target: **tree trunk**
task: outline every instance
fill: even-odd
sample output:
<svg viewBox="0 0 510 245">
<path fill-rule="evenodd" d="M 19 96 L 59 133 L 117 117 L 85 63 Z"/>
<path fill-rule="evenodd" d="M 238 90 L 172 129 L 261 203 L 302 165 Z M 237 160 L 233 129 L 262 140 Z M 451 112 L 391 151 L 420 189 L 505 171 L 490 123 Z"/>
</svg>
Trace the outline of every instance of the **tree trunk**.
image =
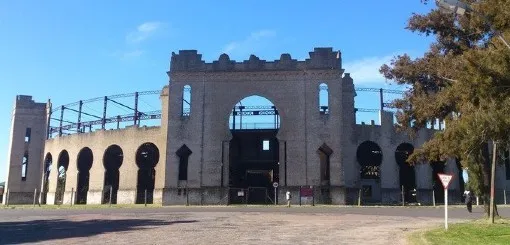
<svg viewBox="0 0 510 245">
<path fill-rule="evenodd" d="M 488 218 L 490 218 L 490 205 L 491 175 L 491 163 L 492 165 L 491 159 L 489 156 L 489 146 L 487 143 L 483 149 L 482 155 L 483 157 L 483 163 L 484 163 L 482 168 L 483 182 L 483 192 L 484 210 L 487 215 Z M 495 217 L 499 217 L 499 215 L 497 209 L 496 200 L 494 200 L 494 215 Z"/>
<path fill-rule="evenodd" d="M 483 192 L 484 210 L 488 218 L 490 215 L 490 188 L 491 170 L 490 166 L 491 162 L 491 158 L 489 156 L 489 148 L 488 150 L 489 145 L 486 143 L 482 149 L 482 166 L 481 171 L 482 169 L 483 183 Z"/>
</svg>

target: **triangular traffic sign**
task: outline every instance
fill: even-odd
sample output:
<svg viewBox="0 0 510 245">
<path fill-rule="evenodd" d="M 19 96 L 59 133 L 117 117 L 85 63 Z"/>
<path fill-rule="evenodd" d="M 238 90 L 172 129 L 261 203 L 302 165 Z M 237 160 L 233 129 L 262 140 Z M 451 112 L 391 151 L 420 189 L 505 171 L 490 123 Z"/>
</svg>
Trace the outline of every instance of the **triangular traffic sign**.
<svg viewBox="0 0 510 245">
<path fill-rule="evenodd" d="M 444 188 L 445 189 L 447 189 L 453 177 L 453 175 L 444 174 L 438 173 L 438 176 L 441 181 Z"/>
</svg>

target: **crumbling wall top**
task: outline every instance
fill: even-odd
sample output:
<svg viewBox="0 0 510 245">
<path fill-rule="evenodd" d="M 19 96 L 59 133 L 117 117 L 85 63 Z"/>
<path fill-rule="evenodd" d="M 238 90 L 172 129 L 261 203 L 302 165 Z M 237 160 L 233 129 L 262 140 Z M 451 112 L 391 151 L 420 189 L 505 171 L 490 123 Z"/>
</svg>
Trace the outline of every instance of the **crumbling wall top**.
<svg viewBox="0 0 510 245">
<path fill-rule="evenodd" d="M 32 98 L 32 96 L 26 95 L 17 95 L 16 98 L 15 103 L 15 107 L 18 108 L 38 108 L 42 109 L 46 108 L 46 103 L 36 103 Z"/>
<path fill-rule="evenodd" d="M 202 55 L 195 50 L 180 50 L 177 54 L 172 52 L 170 68 L 170 72 L 201 72 L 250 71 L 275 71 L 310 70 L 314 69 L 341 70 L 342 68 L 341 51 L 335 51 L 330 47 L 324 48 L 314 48 L 314 51 L 309 52 L 309 58 L 302 61 L 292 59 L 290 54 L 286 53 L 282 54 L 279 60 L 271 61 L 262 60 L 258 57 L 254 55 L 250 55 L 249 59 L 239 62 L 231 60 L 227 54 L 221 54 L 218 60 L 208 63 L 202 60 Z"/>
</svg>

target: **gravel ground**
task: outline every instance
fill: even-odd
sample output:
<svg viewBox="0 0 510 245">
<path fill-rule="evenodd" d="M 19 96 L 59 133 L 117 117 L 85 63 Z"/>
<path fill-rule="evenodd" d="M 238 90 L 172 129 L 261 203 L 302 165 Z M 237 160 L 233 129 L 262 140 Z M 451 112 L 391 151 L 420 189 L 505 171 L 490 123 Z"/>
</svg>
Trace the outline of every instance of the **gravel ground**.
<svg viewBox="0 0 510 245">
<path fill-rule="evenodd" d="M 0 210 L 0 244 L 34 243 L 39 244 L 222 244 L 370 244 L 405 244 L 405 235 L 416 229 L 441 225 L 443 209 L 435 208 L 334 208 L 327 207 L 301 208 L 244 208 L 153 208 L 139 209 L 135 208 L 113 209 L 63 209 L 59 210 L 27 209 Z M 451 208 L 451 222 L 480 217 L 482 211 L 475 209 L 475 213 L 470 215 L 462 208 Z M 501 211 L 508 213 L 508 208 Z"/>
</svg>

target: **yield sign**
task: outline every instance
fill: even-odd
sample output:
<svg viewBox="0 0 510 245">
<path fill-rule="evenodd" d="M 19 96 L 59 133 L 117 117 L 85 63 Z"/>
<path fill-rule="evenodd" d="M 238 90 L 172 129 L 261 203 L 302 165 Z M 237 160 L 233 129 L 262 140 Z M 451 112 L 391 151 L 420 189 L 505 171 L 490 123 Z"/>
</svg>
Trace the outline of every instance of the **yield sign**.
<svg viewBox="0 0 510 245">
<path fill-rule="evenodd" d="M 441 181 L 444 188 L 445 189 L 447 189 L 451 180 L 453 177 L 453 175 L 443 174 L 439 173 L 438 176 Z"/>
</svg>

